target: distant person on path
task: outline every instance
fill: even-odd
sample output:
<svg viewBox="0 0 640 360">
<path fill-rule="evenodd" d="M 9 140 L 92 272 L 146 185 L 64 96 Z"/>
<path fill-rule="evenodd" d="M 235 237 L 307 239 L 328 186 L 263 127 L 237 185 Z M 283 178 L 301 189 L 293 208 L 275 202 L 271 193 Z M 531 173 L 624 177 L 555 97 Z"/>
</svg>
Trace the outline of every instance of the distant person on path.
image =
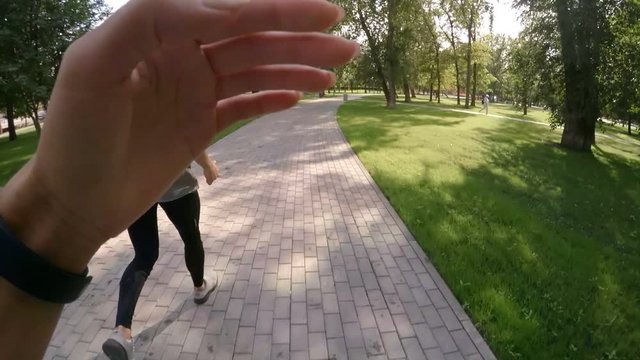
<svg viewBox="0 0 640 360">
<path fill-rule="evenodd" d="M 162 198 L 127 229 L 135 252 L 135 256 L 124 272 L 120 282 L 120 289 L 115 327 L 114 331 L 102 346 L 104 352 L 110 360 L 132 360 L 134 356 L 134 343 L 131 326 L 136 305 L 143 287 L 159 255 L 159 238 L 157 218 L 158 203 L 178 231 L 184 244 L 184 252 L 186 265 L 194 285 L 193 299 L 196 304 L 204 304 L 218 284 L 216 273 L 204 276 L 204 266 L 205 256 L 199 228 L 200 208 L 200 200 L 198 192 L 198 182 L 188 168 L 172 185 Z M 207 184 L 211 185 L 219 176 L 219 170 L 216 163 L 203 153 L 194 160 L 202 167 Z"/>
<path fill-rule="evenodd" d="M 482 103 L 483 107 L 480 111 L 482 112 L 483 111 L 486 113 L 484 114 L 488 114 L 490 97 L 489 96 L 488 94 L 485 94 L 482 99 Z"/>
</svg>

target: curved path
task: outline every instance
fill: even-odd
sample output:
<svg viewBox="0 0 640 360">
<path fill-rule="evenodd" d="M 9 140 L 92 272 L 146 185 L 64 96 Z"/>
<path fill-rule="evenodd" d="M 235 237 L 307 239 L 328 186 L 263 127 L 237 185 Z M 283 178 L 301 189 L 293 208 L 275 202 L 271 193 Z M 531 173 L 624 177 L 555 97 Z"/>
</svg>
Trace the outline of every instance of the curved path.
<svg viewBox="0 0 640 360">
<path fill-rule="evenodd" d="M 335 119 L 340 99 L 309 101 L 288 111 L 260 118 L 216 144 L 209 150 L 222 166 L 222 176 L 212 187 L 201 188 L 202 207 L 201 228 L 207 253 L 206 271 L 217 271 L 222 281 L 213 298 L 206 305 L 195 307 L 191 300 L 191 282 L 184 265 L 181 241 L 163 213 L 159 211 L 161 242 L 160 258 L 143 291 L 133 324 L 135 332 L 140 333 L 136 341 L 138 359 L 491 359 L 495 358 L 460 305 L 344 139 Z M 67 307 L 46 355 L 45 359 L 104 359 L 99 347 L 113 327 L 119 276 L 132 255 L 127 236 L 121 235 L 103 246 L 90 265 L 95 280 L 79 301 Z"/>
</svg>

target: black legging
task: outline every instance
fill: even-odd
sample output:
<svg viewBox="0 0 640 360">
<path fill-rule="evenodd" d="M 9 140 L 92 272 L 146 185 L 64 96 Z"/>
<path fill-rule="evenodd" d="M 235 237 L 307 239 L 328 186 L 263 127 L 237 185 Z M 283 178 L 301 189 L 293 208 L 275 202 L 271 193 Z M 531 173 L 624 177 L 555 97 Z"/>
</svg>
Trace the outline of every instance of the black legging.
<svg viewBox="0 0 640 360">
<path fill-rule="evenodd" d="M 128 228 L 128 232 L 135 251 L 135 256 L 124 272 L 120 282 L 120 290 L 116 321 L 116 326 L 124 326 L 130 329 L 136 304 L 145 281 L 151 272 L 159 254 L 159 240 L 157 218 L 157 204 L 154 204 L 150 209 Z M 204 261 L 204 252 L 199 229 L 200 201 L 197 191 L 195 191 L 174 201 L 159 204 L 178 231 L 184 243 L 185 258 L 186 266 L 190 273 L 194 286 L 198 287 L 203 285 Z"/>
</svg>

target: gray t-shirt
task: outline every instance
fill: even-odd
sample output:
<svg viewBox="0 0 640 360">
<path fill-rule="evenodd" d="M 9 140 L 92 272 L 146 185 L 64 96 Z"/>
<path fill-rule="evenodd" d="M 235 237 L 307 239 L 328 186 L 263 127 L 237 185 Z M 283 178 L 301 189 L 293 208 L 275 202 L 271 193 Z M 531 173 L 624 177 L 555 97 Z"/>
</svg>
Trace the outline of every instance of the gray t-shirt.
<svg viewBox="0 0 640 360">
<path fill-rule="evenodd" d="M 198 190 L 198 182 L 191 172 L 192 171 L 188 168 L 176 180 L 160 199 L 158 202 L 164 203 L 176 200 L 186 195 Z"/>
</svg>

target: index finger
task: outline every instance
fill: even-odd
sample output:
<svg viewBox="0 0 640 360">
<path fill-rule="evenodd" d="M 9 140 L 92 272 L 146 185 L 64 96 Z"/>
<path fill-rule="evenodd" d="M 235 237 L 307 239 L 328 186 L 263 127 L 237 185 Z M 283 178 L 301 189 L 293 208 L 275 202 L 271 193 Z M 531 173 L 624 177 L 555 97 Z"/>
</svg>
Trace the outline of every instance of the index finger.
<svg viewBox="0 0 640 360">
<path fill-rule="evenodd" d="M 70 67 L 89 71 L 96 76 L 97 85 L 111 85 L 128 80 L 132 70 L 138 63 L 163 46 L 184 42 L 191 42 L 195 44 L 214 43 L 224 39 L 264 31 L 314 32 L 326 30 L 341 19 L 344 13 L 341 8 L 324 0 L 237 0 L 237 6 L 233 6 L 235 0 L 132 0 L 98 27 L 72 45 L 68 57 L 77 60 Z"/>
</svg>

